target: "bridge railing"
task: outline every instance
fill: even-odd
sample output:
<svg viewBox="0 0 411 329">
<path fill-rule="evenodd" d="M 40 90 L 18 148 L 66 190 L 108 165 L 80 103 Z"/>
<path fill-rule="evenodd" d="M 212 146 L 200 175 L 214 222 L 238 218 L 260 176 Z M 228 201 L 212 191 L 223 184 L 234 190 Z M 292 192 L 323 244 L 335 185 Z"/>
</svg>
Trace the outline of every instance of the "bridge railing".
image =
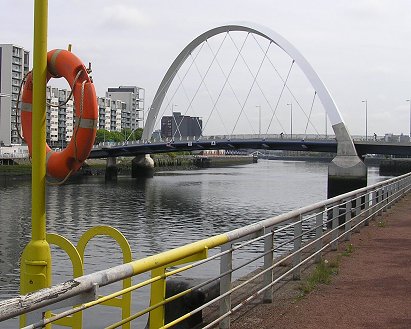
<svg viewBox="0 0 411 329">
<path fill-rule="evenodd" d="M 291 277 L 295 280 L 301 279 L 301 269 L 312 263 L 321 262 L 323 254 L 329 249 L 336 250 L 339 243 L 350 239 L 352 233 L 358 232 L 363 225 L 368 225 L 369 221 L 388 209 L 411 189 L 411 173 L 409 173 L 280 215 L 263 220 L 231 231 L 125 264 L 87 275 L 26 295 L 13 298 L 0 302 L 0 321 L 26 313 L 34 324 L 25 328 L 38 328 L 64 317 L 114 299 L 119 296 L 150 287 L 149 307 L 143 308 L 132 315 L 113 323 L 108 328 L 127 327 L 131 321 L 135 321 L 145 314 L 149 314 L 149 329 L 168 328 L 185 321 L 191 326 L 203 320 L 203 328 L 210 328 L 218 324 L 220 328 L 229 328 L 231 319 L 235 312 L 251 301 L 257 299 L 267 302 L 273 302 L 273 290 L 280 281 L 287 277 Z M 142 273 L 147 273 L 145 277 L 130 287 L 102 297 L 97 297 L 99 288 Z M 188 278 L 195 276 L 201 277 L 208 273 L 209 278 L 196 280 L 187 285 L 176 285 L 180 288 L 171 293 L 169 287 L 176 276 L 179 281 L 183 275 Z M 73 307 L 45 319 L 41 318 L 46 310 L 54 310 L 69 305 Z M 244 256 L 244 250 L 248 251 L 248 258 Z"/>
<path fill-rule="evenodd" d="M 278 141 L 282 140 L 311 141 L 335 141 L 335 135 L 315 134 L 292 134 L 294 135 L 286 134 L 238 134 L 234 135 L 216 135 L 202 136 L 170 137 L 165 138 L 153 137 L 148 141 L 141 140 L 117 142 L 105 141 L 93 146 L 95 149 L 107 147 L 118 147 L 130 145 L 134 145 L 152 143 L 164 143 L 187 142 L 218 141 L 259 140 L 257 141 L 265 140 L 269 141 L 271 140 Z M 353 142 L 365 142 L 383 144 L 387 143 L 390 144 L 409 144 L 409 142 L 402 142 L 399 140 L 394 141 L 390 140 L 386 140 L 384 136 L 370 136 L 367 138 L 364 136 L 352 136 Z"/>
</svg>

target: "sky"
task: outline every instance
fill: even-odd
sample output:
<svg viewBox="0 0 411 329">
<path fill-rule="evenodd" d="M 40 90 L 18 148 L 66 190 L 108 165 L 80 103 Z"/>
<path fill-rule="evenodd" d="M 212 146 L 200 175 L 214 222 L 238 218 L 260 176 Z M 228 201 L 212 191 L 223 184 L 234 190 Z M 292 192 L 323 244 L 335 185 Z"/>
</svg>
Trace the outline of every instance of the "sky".
<svg viewBox="0 0 411 329">
<path fill-rule="evenodd" d="M 207 0 L 200 1 L 178 0 L 169 1 L 161 0 L 142 1 L 134 0 L 109 1 L 103 0 L 49 0 L 48 49 L 67 48 L 68 43 L 73 45 L 73 52 L 85 62 L 92 62 L 94 82 L 98 96 L 104 96 L 107 88 L 123 85 L 136 85 L 145 89 L 146 103 L 144 107 L 148 108 L 166 71 L 180 51 L 197 36 L 214 27 L 237 21 L 247 21 L 266 26 L 280 34 L 293 44 L 311 64 L 332 95 L 348 127 L 351 134 L 365 134 L 365 99 L 368 107 L 368 134 L 401 133 L 410 134 L 410 102 L 406 102 L 411 96 L 411 1 L 407 0 L 286 0 L 223 1 Z M 33 0 L 0 0 L 0 43 L 11 43 L 22 46 L 32 52 L 33 46 Z"/>
</svg>

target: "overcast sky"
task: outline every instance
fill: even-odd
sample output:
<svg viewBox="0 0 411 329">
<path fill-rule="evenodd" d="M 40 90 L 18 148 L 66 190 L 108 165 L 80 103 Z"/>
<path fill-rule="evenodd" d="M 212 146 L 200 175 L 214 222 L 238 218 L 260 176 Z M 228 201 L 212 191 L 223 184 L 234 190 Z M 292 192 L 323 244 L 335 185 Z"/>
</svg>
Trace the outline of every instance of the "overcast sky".
<svg viewBox="0 0 411 329">
<path fill-rule="evenodd" d="M 193 39 L 208 29 L 234 21 L 248 21 L 267 26 L 285 37 L 306 57 L 332 94 L 352 134 L 364 134 L 365 113 L 363 99 L 368 100 L 368 132 L 382 134 L 388 132 L 410 134 L 410 103 L 405 101 L 411 97 L 411 0 L 309 0 L 281 0 L 228 1 L 202 0 L 145 1 L 127 0 L 122 1 L 90 0 L 49 0 L 48 48 L 66 48 L 69 43 L 73 44 L 73 51 L 85 62 L 92 62 L 94 82 L 99 96 L 104 96 L 107 88 L 122 85 L 136 85 L 146 89 L 146 108 L 150 105 L 156 90 L 169 66 L 182 49 Z M 12 43 L 22 46 L 32 52 L 33 10 L 34 1 L 22 0 L 1 0 L 0 25 L 0 43 Z"/>
</svg>

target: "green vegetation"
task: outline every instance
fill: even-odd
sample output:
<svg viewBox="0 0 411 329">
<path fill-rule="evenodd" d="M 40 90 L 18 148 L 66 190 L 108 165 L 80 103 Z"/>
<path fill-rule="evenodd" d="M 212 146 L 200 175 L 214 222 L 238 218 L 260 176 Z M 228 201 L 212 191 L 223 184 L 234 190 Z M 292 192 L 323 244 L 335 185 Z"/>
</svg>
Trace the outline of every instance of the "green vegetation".
<svg viewBox="0 0 411 329">
<path fill-rule="evenodd" d="M 31 174 L 31 170 L 32 168 L 31 164 L 22 164 L 18 165 L 1 165 L 0 168 L 0 173 L 6 175 L 22 175 Z"/>
<path fill-rule="evenodd" d="M 302 297 L 314 290 L 319 284 L 330 284 L 332 275 L 334 275 L 338 273 L 339 262 L 338 259 L 330 262 L 326 260 L 321 260 L 321 262 L 316 266 L 314 270 L 310 275 L 305 281 L 301 283 L 299 289 L 301 293 L 299 297 Z"/>
<path fill-rule="evenodd" d="M 139 128 L 133 131 L 130 129 L 124 129 L 120 131 L 110 131 L 103 129 L 101 129 L 97 130 L 96 138 L 95 140 L 95 144 L 97 144 L 101 142 L 122 142 L 128 140 L 132 141 L 135 140 L 140 140 L 142 135 L 143 129 Z"/>
<path fill-rule="evenodd" d="M 351 243 L 349 244 L 348 244 L 345 250 L 342 254 L 342 256 L 346 256 L 347 257 L 351 255 L 353 253 L 354 249 L 353 245 Z"/>
<path fill-rule="evenodd" d="M 303 297 L 314 290 L 319 284 L 330 284 L 332 276 L 338 274 L 341 258 L 350 256 L 354 251 L 354 247 L 351 243 L 348 244 L 343 252 L 330 261 L 326 260 L 321 260 L 321 262 L 316 266 L 314 270 L 308 277 L 304 282 L 302 282 L 299 288 L 300 292 L 299 298 Z"/>
<path fill-rule="evenodd" d="M 377 226 L 381 228 L 385 228 L 387 224 L 388 223 L 384 220 L 380 220 L 379 222 L 378 220 Z"/>
</svg>

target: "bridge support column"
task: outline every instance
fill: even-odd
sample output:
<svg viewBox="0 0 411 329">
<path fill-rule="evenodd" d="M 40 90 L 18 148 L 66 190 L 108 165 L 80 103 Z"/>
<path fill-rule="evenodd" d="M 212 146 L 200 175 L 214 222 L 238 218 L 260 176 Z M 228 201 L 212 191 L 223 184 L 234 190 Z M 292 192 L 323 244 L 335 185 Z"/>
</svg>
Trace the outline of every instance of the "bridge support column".
<svg viewBox="0 0 411 329">
<path fill-rule="evenodd" d="M 358 156 L 339 156 L 337 155 L 330 164 L 328 168 L 328 182 L 327 197 L 330 198 L 360 188 L 367 186 L 367 167 Z"/>
<path fill-rule="evenodd" d="M 152 158 L 151 158 L 149 154 L 145 154 L 147 155 L 139 155 L 135 157 L 132 161 L 132 177 L 135 178 L 141 177 L 146 178 L 152 178 L 154 174 L 154 162 Z"/>
<path fill-rule="evenodd" d="M 105 176 L 105 180 L 108 181 L 116 181 L 117 179 L 118 173 L 118 169 L 116 165 L 116 157 L 108 157 L 107 160 L 106 165 Z"/>
<path fill-rule="evenodd" d="M 351 138 L 343 123 L 340 123 L 333 126 L 336 136 L 339 136 L 337 148 L 337 156 L 333 159 L 328 168 L 328 182 L 327 197 L 329 198 L 363 187 L 367 186 L 367 167 L 357 154 Z"/>
</svg>

